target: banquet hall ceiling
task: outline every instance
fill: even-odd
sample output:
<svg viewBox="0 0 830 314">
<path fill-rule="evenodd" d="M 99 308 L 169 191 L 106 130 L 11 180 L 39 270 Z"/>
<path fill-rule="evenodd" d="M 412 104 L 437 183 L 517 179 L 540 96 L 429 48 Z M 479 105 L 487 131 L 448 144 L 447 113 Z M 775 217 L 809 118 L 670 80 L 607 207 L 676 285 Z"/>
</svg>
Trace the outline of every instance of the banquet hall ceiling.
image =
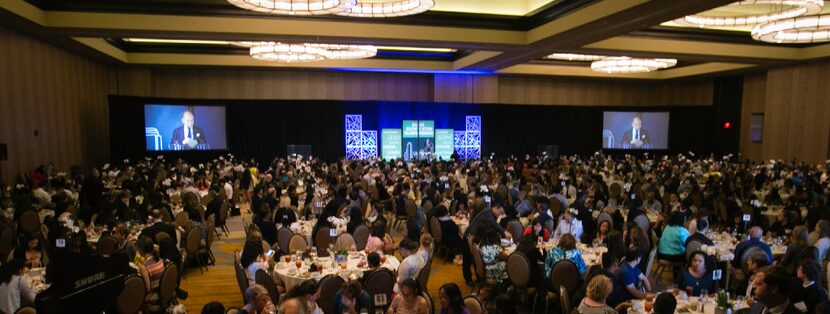
<svg viewBox="0 0 830 314">
<path fill-rule="evenodd" d="M 438 0 L 432 11 L 412 16 L 372 19 L 335 16 L 278 16 L 246 11 L 221 0 L 0 0 L 0 23 L 110 64 L 165 66 L 210 66 L 298 68 L 331 70 L 401 71 L 405 72 L 572 76 L 659 80 L 747 72 L 773 66 L 803 62 L 830 56 L 830 44 L 772 44 L 753 41 L 746 29 L 713 30 L 677 26 L 672 20 L 686 15 L 712 10 L 715 14 L 748 13 L 764 8 L 725 8 L 729 0 L 670 1 L 662 0 Z M 249 58 L 246 49 L 229 45 L 226 41 L 249 41 L 253 40 L 314 43 L 379 45 L 377 57 L 357 60 L 333 60 L 295 64 L 267 62 Z M 555 52 L 678 59 L 678 66 L 653 72 L 633 74 L 612 74 L 593 72 L 587 62 L 549 60 L 544 57 Z"/>
</svg>

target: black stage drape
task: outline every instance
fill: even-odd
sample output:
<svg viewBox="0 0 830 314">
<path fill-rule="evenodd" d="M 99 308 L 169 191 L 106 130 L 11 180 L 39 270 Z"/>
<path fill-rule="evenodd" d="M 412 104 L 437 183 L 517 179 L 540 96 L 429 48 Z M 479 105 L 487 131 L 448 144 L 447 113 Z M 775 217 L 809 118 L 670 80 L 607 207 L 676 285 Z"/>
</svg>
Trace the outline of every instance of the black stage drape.
<svg viewBox="0 0 830 314">
<path fill-rule="evenodd" d="M 464 114 L 482 115 L 482 157 L 494 152 L 499 156 L 514 154 L 537 153 L 537 145 L 558 145 L 560 154 L 590 154 L 601 148 L 603 111 L 670 111 L 669 149 L 658 153 L 685 153 L 691 150 L 697 154 L 726 154 L 737 150 L 737 141 L 721 137 L 717 106 L 611 107 L 475 104 L 431 103 L 365 101 L 289 100 L 219 100 L 152 98 L 121 96 L 109 96 L 111 159 L 139 158 L 160 153 L 145 151 L 143 108 L 145 104 L 196 105 L 225 105 L 226 109 L 228 151 L 164 152 L 167 157 L 181 157 L 191 161 L 206 160 L 230 152 L 241 158 L 254 158 L 261 163 L 266 163 L 276 156 L 286 156 L 286 145 L 312 145 L 312 154 L 325 160 L 334 160 L 344 156 L 344 114 L 364 114 L 364 129 L 377 131 L 393 117 L 377 117 L 380 113 L 400 111 L 400 120 L 419 118 L 420 113 L 409 115 L 411 110 L 379 109 L 387 105 L 446 112 L 436 119 L 436 128 L 441 119 L 452 120 L 448 127 L 457 126 Z"/>
</svg>

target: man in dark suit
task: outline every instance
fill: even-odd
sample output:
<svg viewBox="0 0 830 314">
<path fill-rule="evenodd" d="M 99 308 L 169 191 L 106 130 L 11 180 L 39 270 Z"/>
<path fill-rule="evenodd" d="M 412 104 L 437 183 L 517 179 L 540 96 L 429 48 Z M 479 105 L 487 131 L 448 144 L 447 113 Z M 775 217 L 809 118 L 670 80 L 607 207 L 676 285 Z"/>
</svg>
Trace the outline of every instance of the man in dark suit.
<svg viewBox="0 0 830 314">
<path fill-rule="evenodd" d="M 621 143 L 623 147 L 636 148 L 644 148 L 645 145 L 649 144 L 651 138 L 646 130 L 642 126 L 642 118 L 638 113 L 632 120 L 631 125 L 631 129 L 626 130 L 623 134 L 622 138 Z"/>
<path fill-rule="evenodd" d="M 140 236 L 146 236 L 150 237 L 153 241 L 157 243 L 156 239 L 156 235 L 160 232 L 164 232 L 171 236 L 175 240 L 177 236 L 176 233 L 175 228 L 171 225 L 162 221 L 162 214 L 160 210 L 156 208 L 151 211 L 150 215 L 151 225 L 147 227 L 141 231 Z M 177 239 L 175 243 L 179 243 Z"/>
<path fill-rule="evenodd" d="M 173 133 L 171 139 L 170 146 L 173 147 L 179 146 L 183 149 L 195 149 L 200 144 L 206 144 L 207 142 L 205 132 L 194 123 L 195 118 L 193 113 L 190 111 L 185 111 L 182 115 L 181 121 L 183 126 L 176 128 Z"/>
<path fill-rule="evenodd" d="M 757 301 L 764 305 L 763 313 L 778 314 L 792 314 L 801 313 L 788 298 L 791 284 L 791 277 L 782 266 L 768 266 L 761 269 L 755 277 L 755 293 Z"/>
</svg>

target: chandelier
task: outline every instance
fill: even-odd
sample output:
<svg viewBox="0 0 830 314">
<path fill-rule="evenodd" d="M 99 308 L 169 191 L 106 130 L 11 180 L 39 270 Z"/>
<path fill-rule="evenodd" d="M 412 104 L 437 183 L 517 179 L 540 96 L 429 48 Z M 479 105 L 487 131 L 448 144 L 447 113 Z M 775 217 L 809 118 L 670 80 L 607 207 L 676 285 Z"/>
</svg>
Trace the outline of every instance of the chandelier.
<svg viewBox="0 0 830 314">
<path fill-rule="evenodd" d="M 303 44 L 291 44 L 266 42 L 253 44 L 250 48 L 250 56 L 255 59 L 266 61 L 274 61 L 288 63 L 305 62 L 322 61 L 327 59 L 327 50 Z"/>
<path fill-rule="evenodd" d="M 651 72 L 660 69 L 672 67 L 676 65 L 677 61 L 676 59 L 650 59 L 623 57 L 606 57 L 601 60 L 595 61 L 591 63 L 591 69 L 596 72 L 613 73 L 640 73 Z"/>
<path fill-rule="evenodd" d="M 809 43 L 830 41 L 830 15 L 812 15 L 777 21 L 755 26 L 751 33 L 753 39 L 766 42 L 779 43 Z"/>
<path fill-rule="evenodd" d="M 264 13 L 286 15 L 319 15 L 334 14 L 357 17 L 389 17 L 411 15 L 425 12 L 434 6 L 436 0 L 226 0 L 231 4 L 243 9 Z"/>
<path fill-rule="evenodd" d="M 336 13 L 339 15 L 357 17 L 392 17 L 418 14 L 430 10 L 435 4 L 435 0 L 377 0 L 370 2 L 363 0 L 358 0 L 356 4 L 349 9 Z"/>
<path fill-rule="evenodd" d="M 675 23 L 687 26 L 694 26 L 704 28 L 734 27 L 739 26 L 750 26 L 807 15 L 818 14 L 822 9 L 824 4 L 824 0 L 745 0 L 732 3 L 725 7 L 736 7 L 756 5 L 772 5 L 778 8 L 764 14 L 753 14 L 730 16 L 696 15 L 690 15 L 674 20 Z"/>
<path fill-rule="evenodd" d="M 358 59 L 371 58 L 377 54 L 377 49 L 375 46 L 367 45 L 351 45 L 329 44 L 306 44 L 306 45 L 326 50 L 328 59 Z"/>
<path fill-rule="evenodd" d="M 544 57 L 547 59 L 565 60 L 570 61 L 596 61 L 605 58 L 605 56 L 595 55 L 578 54 L 572 53 L 554 53 Z"/>
<path fill-rule="evenodd" d="M 226 0 L 230 3 L 243 9 L 259 12 L 272 14 L 295 15 L 320 15 L 331 14 L 348 10 L 357 4 L 357 0 Z"/>
</svg>

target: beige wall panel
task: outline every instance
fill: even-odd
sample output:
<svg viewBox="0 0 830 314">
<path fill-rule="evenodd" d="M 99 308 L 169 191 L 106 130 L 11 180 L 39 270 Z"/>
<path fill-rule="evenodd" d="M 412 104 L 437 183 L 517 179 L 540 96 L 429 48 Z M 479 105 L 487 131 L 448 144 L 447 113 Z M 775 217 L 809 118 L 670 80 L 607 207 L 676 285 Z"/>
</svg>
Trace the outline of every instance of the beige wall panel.
<svg viewBox="0 0 830 314">
<path fill-rule="evenodd" d="M 742 100 L 740 140 L 740 152 L 743 158 L 749 159 L 755 161 L 763 159 L 761 153 L 762 143 L 752 143 L 750 136 L 751 124 L 751 113 L 764 113 L 765 107 L 766 73 L 761 73 L 744 76 Z"/>
</svg>

